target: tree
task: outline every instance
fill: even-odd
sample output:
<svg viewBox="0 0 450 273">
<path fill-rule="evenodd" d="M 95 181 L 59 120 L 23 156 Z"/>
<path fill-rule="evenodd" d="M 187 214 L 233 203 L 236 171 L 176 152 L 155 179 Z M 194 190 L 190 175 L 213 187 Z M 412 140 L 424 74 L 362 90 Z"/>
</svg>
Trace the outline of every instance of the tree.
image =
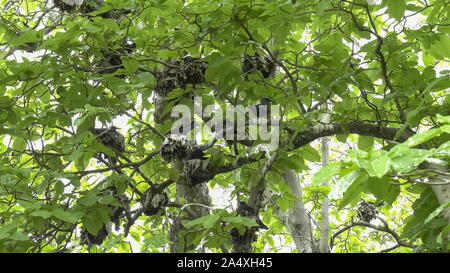
<svg viewBox="0 0 450 273">
<path fill-rule="evenodd" d="M 449 252 L 450 206 L 449 138 L 450 128 L 449 72 L 450 43 L 448 2 L 435 0 L 337 0 L 315 1 L 216 0 L 76 1 L 62 0 L 20 1 L 2 0 L 0 31 L 1 58 L 0 85 L 0 252 L 131 252 L 278 252 Z M 243 110 L 249 118 L 242 124 L 228 124 L 227 109 Z M 173 128 L 185 129 L 188 124 L 208 128 L 200 134 L 175 134 Z M 269 122 L 269 138 L 262 139 L 262 131 L 253 139 L 248 133 L 265 122 Z M 225 189 L 227 204 L 218 206 L 216 189 Z M 250 209 L 237 211 L 237 201 L 246 203 Z M 183 118 L 173 117 L 170 113 L 183 113 Z M 255 125 L 253 113 L 257 113 L 259 123 Z M 241 132 L 248 138 L 237 138 Z"/>
</svg>

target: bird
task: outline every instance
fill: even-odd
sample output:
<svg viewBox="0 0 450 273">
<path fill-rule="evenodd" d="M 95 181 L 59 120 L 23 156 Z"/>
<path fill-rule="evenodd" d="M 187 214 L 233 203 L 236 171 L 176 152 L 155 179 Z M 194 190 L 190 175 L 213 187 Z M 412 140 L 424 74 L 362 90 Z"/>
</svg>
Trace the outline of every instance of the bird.
<svg viewBox="0 0 450 273">
<path fill-rule="evenodd" d="M 238 215 L 244 217 L 248 217 L 255 220 L 259 227 L 259 228 L 264 229 L 269 229 L 259 218 L 256 214 L 254 209 L 248 205 L 248 204 L 243 201 L 239 201 L 238 204 L 237 211 Z"/>
<path fill-rule="evenodd" d="M 117 130 L 118 128 L 114 126 L 109 127 L 108 129 L 104 128 L 90 128 L 90 132 L 94 134 L 102 143 L 104 145 L 116 151 L 121 153 L 125 152 L 125 140 L 124 136 L 120 134 Z M 110 159 L 114 165 L 117 161 L 117 156 L 113 157 L 107 156 L 106 157 Z"/>
</svg>

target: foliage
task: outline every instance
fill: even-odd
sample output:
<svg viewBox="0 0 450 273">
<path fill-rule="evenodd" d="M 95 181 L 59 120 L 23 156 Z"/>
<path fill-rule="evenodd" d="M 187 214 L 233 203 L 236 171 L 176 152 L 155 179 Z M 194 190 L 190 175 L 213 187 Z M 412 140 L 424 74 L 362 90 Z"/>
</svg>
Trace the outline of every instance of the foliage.
<svg viewBox="0 0 450 273">
<path fill-rule="evenodd" d="M 213 177 L 207 184 L 211 190 L 225 189 L 227 200 L 256 198 L 253 190 L 261 180 L 270 196 L 257 205 L 261 219 L 271 229 L 257 232 L 252 247 L 255 252 L 298 251 L 294 248 L 282 248 L 294 240 L 281 216 L 301 200 L 283 180 L 284 170 L 293 169 L 300 175 L 303 188 L 302 200 L 311 216 L 313 237 L 320 238 L 321 202 L 327 196 L 331 202 L 330 221 L 332 252 L 371 252 L 394 247 L 390 251 L 449 251 L 445 236 L 450 228 L 442 216 L 449 203 L 440 204 L 427 182 L 438 174 L 426 164 L 445 166 L 449 163 L 450 127 L 449 67 L 450 47 L 448 2 L 439 0 L 328 0 L 324 1 L 248 0 L 176 0 L 107 0 L 103 6 L 87 9 L 98 1 L 83 1 L 88 5 L 65 11 L 48 0 L 1 0 L 0 30 L 0 252 L 56 252 L 60 251 L 123 252 L 138 251 L 167 252 L 174 239 L 170 232 L 175 216 L 184 215 L 178 250 L 222 252 L 232 248 L 230 231 L 235 228 L 241 233 L 256 225 L 253 219 L 237 216 L 229 202 L 225 207 L 213 206 L 208 215 L 189 219 L 191 206 L 177 194 L 180 171 L 160 156 L 159 149 L 174 120 L 155 118 L 170 112 L 174 105 L 183 104 L 194 109 L 193 96 L 202 98 L 203 105 L 255 105 L 265 96 L 281 107 L 280 146 L 276 151 L 264 152 L 264 141 L 245 142 L 220 140 L 208 149 L 204 167 Z M 185 77 L 189 74 L 186 54 L 207 63 L 207 67 L 193 83 L 179 78 L 173 82 L 165 82 L 167 103 L 158 105 L 154 91 L 161 86 L 162 69 L 179 62 Z M 388 225 L 355 224 L 356 206 L 361 198 L 386 205 L 379 208 L 379 214 Z M 117 126 L 125 137 L 126 152 L 115 151 L 97 139 L 89 130 L 93 125 L 104 127 Z M 241 65 L 244 53 L 255 57 L 255 53 L 265 57 L 277 68 L 270 78 L 258 71 L 243 74 Z M 171 202 L 153 215 L 143 215 L 141 210 L 148 190 L 158 188 L 168 193 Z M 320 169 L 321 156 L 317 139 L 332 136 L 330 164 Z M 82 233 L 99 238 L 106 228 L 109 234 L 97 244 L 83 244 Z M 117 166 L 98 157 L 99 153 L 120 157 Z M 124 212 L 117 220 L 113 208 L 123 208 Z M 212 141 L 212 134 L 204 134 L 201 143 Z M 119 195 L 125 195 L 131 203 L 120 201 Z M 341 231 L 344 224 L 352 227 Z"/>
</svg>

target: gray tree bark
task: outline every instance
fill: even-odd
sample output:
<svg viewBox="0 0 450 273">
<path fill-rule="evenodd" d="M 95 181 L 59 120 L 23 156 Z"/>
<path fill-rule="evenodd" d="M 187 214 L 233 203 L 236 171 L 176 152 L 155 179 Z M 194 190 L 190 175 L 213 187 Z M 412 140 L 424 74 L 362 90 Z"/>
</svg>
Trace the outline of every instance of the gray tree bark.
<svg viewBox="0 0 450 273">
<path fill-rule="evenodd" d="M 430 167 L 431 170 L 434 170 L 438 173 L 435 177 L 431 177 L 429 182 L 432 184 L 434 183 L 437 185 L 431 185 L 431 187 L 436 196 L 438 200 L 440 205 L 442 205 L 450 201 L 450 176 L 447 174 L 449 173 L 448 166 L 445 166 L 433 164 Z M 450 206 L 443 210 L 443 216 L 449 225 L 450 223 Z M 448 243 L 450 240 L 450 233 L 449 231 L 445 237 L 445 238 Z M 448 184 L 442 184 L 446 182 Z"/>
<path fill-rule="evenodd" d="M 326 195 L 322 201 L 322 217 L 321 236 L 319 244 L 319 249 L 321 253 L 328 253 L 330 250 L 328 239 L 329 237 L 329 200 L 327 196 Z M 322 153 L 322 167 L 328 165 L 329 157 L 328 137 L 324 137 L 321 139 L 322 149 L 321 147 Z M 327 181 L 324 185 L 324 186 L 328 186 L 328 182 Z"/>
<path fill-rule="evenodd" d="M 305 208 L 302 197 L 302 190 L 298 176 L 294 170 L 287 170 L 283 175 L 285 181 L 291 188 L 293 194 L 299 197 L 299 201 L 294 201 L 294 205 L 293 209 L 289 209 L 285 212 L 283 212 L 279 209 L 275 212 L 283 223 L 285 224 L 289 231 L 296 247 L 299 253 L 312 253 L 318 251 L 314 238 L 313 240 L 310 218 Z"/>
</svg>

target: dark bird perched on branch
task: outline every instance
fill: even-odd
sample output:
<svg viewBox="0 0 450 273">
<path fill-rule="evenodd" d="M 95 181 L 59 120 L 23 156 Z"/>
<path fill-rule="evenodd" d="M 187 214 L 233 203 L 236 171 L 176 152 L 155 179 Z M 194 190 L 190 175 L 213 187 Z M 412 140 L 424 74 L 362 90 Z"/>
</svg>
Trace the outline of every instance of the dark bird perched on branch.
<svg viewBox="0 0 450 273">
<path fill-rule="evenodd" d="M 117 130 L 118 128 L 114 126 L 109 127 L 108 129 L 104 128 L 90 128 L 90 132 L 96 136 L 103 144 L 104 145 L 116 152 L 116 151 L 121 153 L 125 152 L 125 140 L 124 136 L 120 134 Z M 108 159 L 109 159 L 112 164 L 115 164 L 117 161 L 117 156 L 112 157 L 107 155 L 104 156 Z"/>
<path fill-rule="evenodd" d="M 256 222 L 259 226 L 259 228 L 265 229 L 269 229 L 259 218 L 256 214 L 255 210 L 246 203 L 242 201 L 239 201 L 238 205 L 237 210 L 238 215 L 244 217 L 248 217 L 255 220 Z"/>
<path fill-rule="evenodd" d="M 170 162 L 174 168 L 181 172 L 181 174 L 185 179 L 187 183 L 193 186 L 199 184 L 207 182 L 214 176 L 207 168 L 209 164 L 205 155 L 204 152 L 210 146 L 200 145 L 196 145 L 193 141 L 189 140 L 183 135 L 170 134 L 166 136 L 160 148 L 160 155 L 165 161 Z"/>
<path fill-rule="evenodd" d="M 193 142 L 187 139 L 186 136 L 182 135 L 171 134 L 166 136 L 160 148 L 160 154 L 163 159 L 167 161 L 171 161 L 177 158 L 177 159 L 184 160 L 189 154 L 193 149 Z"/>
</svg>

